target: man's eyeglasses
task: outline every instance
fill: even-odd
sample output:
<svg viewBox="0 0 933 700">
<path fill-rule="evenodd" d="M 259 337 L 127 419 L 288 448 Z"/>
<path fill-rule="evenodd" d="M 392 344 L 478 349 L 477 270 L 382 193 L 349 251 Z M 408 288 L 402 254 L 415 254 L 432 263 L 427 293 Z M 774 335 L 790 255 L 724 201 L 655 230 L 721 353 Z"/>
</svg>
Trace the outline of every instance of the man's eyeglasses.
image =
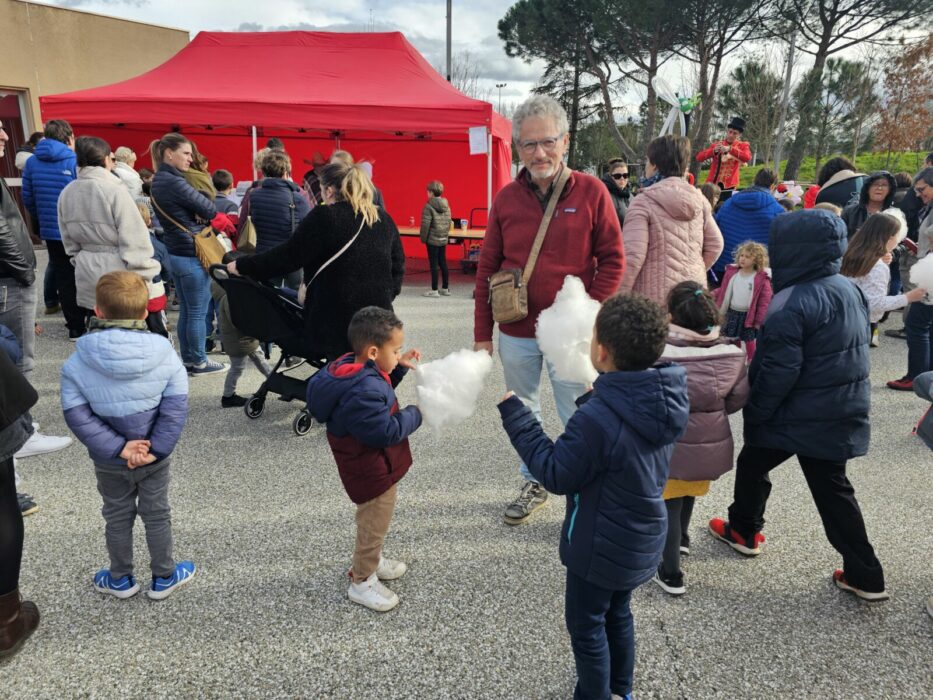
<svg viewBox="0 0 933 700">
<path fill-rule="evenodd" d="M 611 175 L 611 177 L 616 180 L 626 179 L 629 177 L 629 173 L 615 173 Z"/>
<path fill-rule="evenodd" d="M 540 145 L 546 152 L 553 152 L 556 148 L 562 135 L 557 136 L 536 141 L 528 141 L 520 142 L 519 147 L 523 153 L 530 154 L 534 153 Z"/>
</svg>

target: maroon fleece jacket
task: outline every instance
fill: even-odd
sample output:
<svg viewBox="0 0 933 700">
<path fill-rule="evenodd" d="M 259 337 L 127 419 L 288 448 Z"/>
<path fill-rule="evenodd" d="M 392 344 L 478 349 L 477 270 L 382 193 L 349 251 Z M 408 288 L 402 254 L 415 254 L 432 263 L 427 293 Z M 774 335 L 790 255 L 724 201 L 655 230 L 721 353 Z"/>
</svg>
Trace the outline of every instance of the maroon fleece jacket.
<svg viewBox="0 0 933 700">
<path fill-rule="evenodd" d="M 528 286 L 528 316 L 520 322 L 501 325 L 500 331 L 513 337 L 534 338 L 538 313 L 552 305 L 567 275 L 578 276 L 593 299 L 602 301 L 616 292 L 624 272 L 624 256 L 620 224 L 607 189 L 596 177 L 573 171 L 558 202 Z M 524 268 L 544 213 L 541 203 L 530 187 L 528 172 L 523 169 L 515 180 L 498 193 L 493 203 L 476 276 L 474 342 L 492 341 L 493 323 L 489 294 L 489 276 L 502 269 Z"/>
</svg>

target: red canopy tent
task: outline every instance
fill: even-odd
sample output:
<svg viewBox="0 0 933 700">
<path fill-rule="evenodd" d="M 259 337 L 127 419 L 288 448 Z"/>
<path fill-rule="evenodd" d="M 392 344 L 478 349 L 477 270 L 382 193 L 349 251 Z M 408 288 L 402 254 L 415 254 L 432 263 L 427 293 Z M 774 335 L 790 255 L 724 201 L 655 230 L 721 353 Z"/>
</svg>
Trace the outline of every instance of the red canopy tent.
<svg viewBox="0 0 933 700">
<path fill-rule="evenodd" d="M 439 178 L 444 184 L 454 218 L 472 218 L 475 224 L 482 225 L 492 196 L 511 179 L 510 122 L 493 111 L 490 103 L 466 97 L 443 79 L 400 33 L 348 33 L 300 32 L 240 33 L 200 32 L 192 42 L 164 64 L 135 78 L 107 86 L 40 98 L 43 119 L 66 118 L 79 134 L 93 134 L 106 139 L 115 150 L 120 145 L 132 147 L 140 157 L 137 167 L 149 166 L 148 142 L 172 129 L 191 137 L 209 160 L 211 169 L 226 168 L 239 180 L 252 178 L 252 153 L 273 135 L 282 139 L 292 159 L 296 181 L 309 167 L 301 163 L 318 150 L 326 157 L 338 146 L 373 164 L 373 180 L 383 192 L 388 211 L 400 226 L 419 221 L 427 182 Z M 485 128 L 487 155 L 470 155 L 468 132 L 471 127 Z"/>
</svg>

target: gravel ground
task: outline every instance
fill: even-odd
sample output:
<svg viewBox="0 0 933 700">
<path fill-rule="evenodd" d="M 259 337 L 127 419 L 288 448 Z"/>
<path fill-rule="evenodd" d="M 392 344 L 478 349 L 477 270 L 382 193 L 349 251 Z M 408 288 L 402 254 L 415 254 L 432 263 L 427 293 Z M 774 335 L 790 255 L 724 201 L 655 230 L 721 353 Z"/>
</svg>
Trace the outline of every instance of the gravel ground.
<svg viewBox="0 0 933 700">
<path fill-rule="evenodd" d="M 393 586 L 403 600 L 396 610 L 382 616 L 347 602 L 345 576 L 354 539 L 353 506 L 343 491 L 321 427 L 300 438 L 290 430 L 298 405 L 270 400 L 258 421 L 219 405 L 222 376 L 192 380 L 190 420 L 173 461 L 172 501 L 176 557 L 194 559 L 200 568 L 192 584 L 163 602 L 106 598 L 92 591 L 91 575 L 107 562 L 93 470 L 81 445 L 19 462 L 25 490 L 37 499 L 41 511 L 27 519 L 21 589 L 42 611 L 41 627 L 19 655 L 0 667 L 0 698 L 142 697 L 279 698 L 570 698 L 576 678 L 563 619 L 564 570 L 556 553 L 564 502 L 559 496 L 530 523 L 516 528 L 502 524 L 501 512 L 520 486 L 516 460 L 493 407 L 504 390 L 498 361 L 477 414 L 457 431 L 439 437 L 423 429 L 411 439 L 415 465 L 403 482 L 386 552 L 409 563 L 410 572 Z M 929 698 L 933 684 L 933 623 L 922 609 L 933 590 L 933 516 L 928 506 L 931 453 L 909 432 L 925 406 L 915 395 L 888 391 L 883 382 L 904 373 L 905 342 L 886 338 L 873 352 L 873 437 L 871 454 L 852 463 L 850 470 L 874 545 L 884 565 L 892 601 L 875 607 L 860 603 L 831 586 L 830 573 L 841 561 L 828 542 L 795 460 L 776 470 L 768 517 L 766 554 L 754 560 L 742 559 L 704 533 L 707 518 L 726 513 L 733 477 L 725 475 L 695 507 L 692 555 L 685 561 L 688 595 L 673 600 L 649 583 L 633 595 L 638 647 L 635 689 L 638 698 Z M 428 277 L 422 272 L 410 275 L 397 306 L 410 342 L 433 359 L 472 343 L 471 279 L 455 273 L 451 298 L 421 299 Z M 41 398 L 34 415 L 48 434 L 66 434 L 58 398 L 58 370 L 71 349 L 61 317 L 43 317 L 35 380 Z M 137 530 L 137 571 L 146 582 L 148 561 L 141 526 Z M 251 368 L 241 382 L 242 394 L 258 386 L 260 376 Z M 413 401 L 413 381 L 400 386 L 400 402 Z M 553 402 L 545 393 L 549 430 L 555 434 Z"/>
</svg>

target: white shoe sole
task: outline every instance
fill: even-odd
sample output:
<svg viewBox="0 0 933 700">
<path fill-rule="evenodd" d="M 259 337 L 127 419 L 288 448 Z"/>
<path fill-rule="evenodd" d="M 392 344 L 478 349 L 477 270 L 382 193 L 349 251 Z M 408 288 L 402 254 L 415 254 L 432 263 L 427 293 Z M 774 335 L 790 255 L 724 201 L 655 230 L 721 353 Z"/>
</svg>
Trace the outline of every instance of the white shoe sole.
<svg viewBox="0 0 933 700">
<path fill-rule="evenodd" d="M 187 584 L 195 576 L 197 569 L 195 569 L 190 575 L 170 588 L 159 592 L 155 592 L 150 589 L 146 591 L 147 597 L 152 600 L 162 600 L 169 596 L 181 587 Z"/>
<path fill-rule="evenodd" d="M 860 599 L 869 602 L 883 602 L 889 600 L 890 596 L 886 591 L 878 592 L 870 592 L 861 590 L 851 586 L 845 582 L 833 577 L 833 581 L 837 588 L 847 592 L 851 593 Z"/>
<path fill-rule="evenodd" d="M 751 549 L 735 542 L 729 540 L 721 536 L 710 527 L 708 529 L 711 535 L 716 539 L 725 543 L 738 552 L 747 557 L 755 557 L 761 554 L 761 548 Z"/>
<path fill-rule="evenodd" d="M 125 590 L 117 590 L 99 586 L 95 584 L 94 585 L 95 590 L 100 593 L 111 595 L 119 599 L 127 599 L 136 595 L 140 591 L 140 586 L 138 582 L 136 582 L 133 587 Z"/>
<path fill-rule="evenodd" d="M 189 378 L 218 375 L 226 373 L 229 369 L 229 365 L 224 365 L 223 369 L 216 370 L 207 372 L 199 371 L 193 371 L 189 368 L 187 371 Z"/>
<path fill-rule="evenodd" d="M 387 612 L 397 607 L 400 601 L 397 595 L 393 593 L 393 597 L 389 599 L 382 599 L 382 601 L 376 602 L 355 594 L 352 588 L 349 588 L 347 594 L 350 601 L 377 612 Z"/>
<path fill-rule="evenodd" d="M 683 596 L 686 592 L 686 588 L 683 586 L 677 587 L 671 586 L 665 582 L 656 574 L 651 580 L 662 589 L 666 593 L 672 596 Z"/>
<path fill-rule="evenodd" d="M 503 519 L 505 523 L 513 526 L 522 524 L 528 522 L 536 512 L 545 507 L 549 504 L 551 499 L 549 497 L 548 499 L 537 505 L 522 518 L 514 518 L 507 515 L 503 515 Z"/>
</svg>

